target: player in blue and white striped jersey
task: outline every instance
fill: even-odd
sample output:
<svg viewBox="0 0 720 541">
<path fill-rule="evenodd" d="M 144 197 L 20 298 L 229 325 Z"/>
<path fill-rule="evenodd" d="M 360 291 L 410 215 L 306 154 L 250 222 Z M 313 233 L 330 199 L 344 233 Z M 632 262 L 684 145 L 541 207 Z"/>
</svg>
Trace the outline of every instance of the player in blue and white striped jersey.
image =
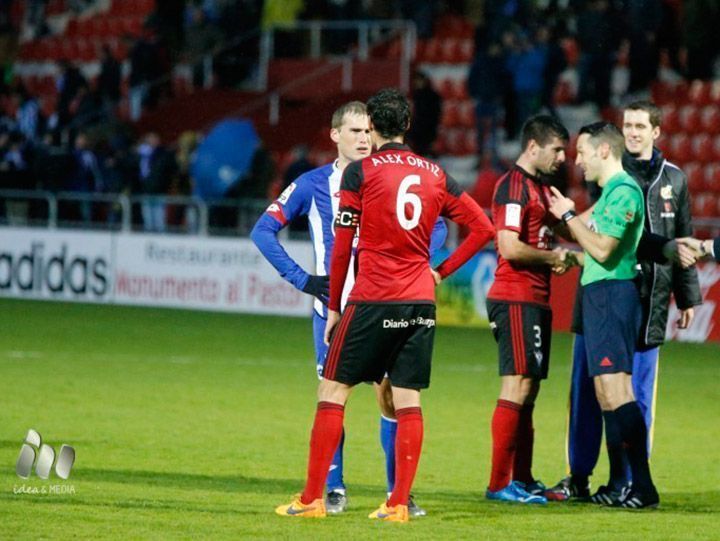
<svg viewBox="0 0 720 541">
<path fill-rule="evenodd" d="M 334 220 L 338 210 L 340 183 L 343 171 L 350 162 L 370 155 L 372 144 L 365 106 L 362 102 L 348 102 L 333 113 L 330 135 L 338 150 L 338 158 L 333 162 L 298 176 L 268 208 L 255 225 L 251 237 L 262 253 L 284 279 L 300 290 L 316 297 L 313 314 L 313 332 L 318 376 L 322 375 L 327 349 L 323 339 L 327 313 L 330 259 L 334 240 Z M 313 275 L 301 268 L 287 253 L 277 239 L 278 232 L 298 216 L 307 216 L 315 254 L 315 267 Z M 375 385 L 381 412 L 380 437 L 386 460 L 388 492 L 392 492 L 395 478 L 395 439 L 396 425 L 389 384 Z M 344 433 L 327 477 L 327 511 L 336 513 L 344 511 L 347 501 L 343 479 Z M 433 231 L 430 254 L 443 246 L 447 233 L 446 225 L 439 219 Z M 354 282 L 349 275 L 343 294 L 343 305 Z M 408 510 L 416 516 L 426 513 L 413 503 Z"/>
</svg>

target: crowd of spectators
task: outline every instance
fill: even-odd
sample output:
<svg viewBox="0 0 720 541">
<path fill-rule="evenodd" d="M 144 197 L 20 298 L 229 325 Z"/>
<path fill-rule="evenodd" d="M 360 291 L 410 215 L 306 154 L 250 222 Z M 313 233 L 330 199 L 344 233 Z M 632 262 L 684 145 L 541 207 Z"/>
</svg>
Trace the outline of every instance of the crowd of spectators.
<svg viewBox="0 0 720 541">
<path fill-rule="evenodd" d="M 528 0 L 499 0 L 495 2 L 485 2 L 475 38 L 475 52 L 468 78 L 469 91 L 476 103 L 479 155 L 486 151 L 496 153 L 496 129 L 502 118 L 508 139 L 514 139 L 524 119 L 542 109 L 554 114 L 553 94 L 561 74 L 573 56 L 577 55 L 577 91 L 574 98 L 577 104 L 594 104 L 600 112 L 611 105 L 611 85 L 613 68 L 622 62 L 627 65 L 629 76 L 626 92 L 631 95 L 648 91 L 650 83 L 658 78 L 662 54 L 668 69 L 690 80 L 711 78 L 720 47 L 710 34 L 720 21 L 720 3 L 702 0 L 600 0 L 535 2 Z"/>
<path fill-rule="evenodd" d="M 275 23 L 311 20 L 409 18 L 415 21 L 420 39 L 431 37 L 438 13 L 476 13 L 475 54 L 469 70 L 468 89 L 476 104 L 478 128 L 478 153 L 489 174 L 496 162 L 497 132 L 502 121 L 507 137 L 513 139 L 526 118 L 543 108 L 554 114 L 553 92 L 573 53 L 567 47 L 568 40 L 577 43 L 578 103 L 594 103 L 600 111 L 611 102 L 610 72 L 624 54 L 629 72 L 628 92 L 645 91 L 658 74 L 662 50 L 671 69 L 690 79 L 712 77 L 719 46 L 711 33 L 720 21 L 720 4 L 707 0 L 565 0 L 429 1 L 273 0 L 176 0 L 159 2 L 138 36 L 126 36 L 129 119 L 138 119 L 142 108 L 157 101 L 164 92 L 172 92 L 169 74 L 178 63 L 189 65 L 194 86 L 206 86 L 208 74 L 204 59 L 210 50 L 214 55 L 212 79 L 216 84 L 234 86 L 251 73 L 257 54 L 259 30 Z M 0 187 L 88 193 L 167 194 L 187 195 L 193 190 L 188 167 L 198 135 L 190 135 L 176 142 L 162 142 L 154 132 L 137 137 L 118 117 L 118 106 L 123 98 L 123 67 L 108 45 L 101 50 L 99 74 L 91 80 L 70 60 L 57 63 L 56 100 L 49 109 L 16 81 L 0 84 Z M 416 113 L 409 137 L 416 151 L 431 155 L 442 105 L 426 74 L 417 71 L 411 88 Z M 150 229 L 162 231 L 169 214 L 148 202 L 135 217 Z M 44 0 L 29 1 L 26 17 L 37 35 L 49 31 L 42 23 Z M 339 31 L 323 40 L 330 52 L 344 51 L 357 37 Z M 276 54 L 302 54 L 305 46 L 276 34 Z M 0 0 L 0 35 L 17 32 L 7 13 L 12 2 Z M 232 197 L 267 196 L 266 180 L 259 184 L 246 184 Z M 262 179 L 270 178 L 274 165 L 264 151 L 254 165 Z M 93 207 L 81 204 L 71 211 L 80 222 L 93 219 Z M 93 5 L 94 0 L 81 0 L 66 4 L 77 13 Z M 308 168 L 307 149 L 298 149 L 297 165 Z"/>
</svg>

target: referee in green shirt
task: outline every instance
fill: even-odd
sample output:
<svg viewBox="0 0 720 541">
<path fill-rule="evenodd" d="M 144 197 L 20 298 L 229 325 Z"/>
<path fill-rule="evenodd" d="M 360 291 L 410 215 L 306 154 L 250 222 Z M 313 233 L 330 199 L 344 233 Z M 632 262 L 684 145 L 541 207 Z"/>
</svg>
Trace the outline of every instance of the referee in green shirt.
<svg viewBox="0 0 720 541">
<path fill-rule="evenodd" d="M 603 413 L 608 446 L 624 444 L 627 448 L 633 479 L 632 488 L 613 506 L 636 509 L 657 506 L 659 498 L 650 474 L 647 450 L 647 429 L 640 409 L 634 397 L 631 378 L 634 354 L 641 324 L 641 304 L 634 280 L 637 273 L 636 250 L 643 232 L 644 214 L 643 193 L 635 181 L 623 170 L 621 159 L 625 147 L 623 133 L 611 123 L 598 122 L 581 128 L 577 143 L 577 165 L 583 169 L 586 181 L 596 182 L 603 190 L 587 224 L 575 215 L 575 203 L 554 188 L 550 211 L 564 222 L 584 251 L 576 257 L 584 267 L 581 282 L 583 289 L 582 314 L 589 373 L 593 378 L 597 397 Z"/>
</svg>

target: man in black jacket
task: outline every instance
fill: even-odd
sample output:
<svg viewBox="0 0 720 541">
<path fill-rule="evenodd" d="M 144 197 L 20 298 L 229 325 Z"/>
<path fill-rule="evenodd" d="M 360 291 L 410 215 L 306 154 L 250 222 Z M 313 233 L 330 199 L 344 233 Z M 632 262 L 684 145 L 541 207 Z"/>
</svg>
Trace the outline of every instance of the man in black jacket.
<svg viewBox="0 0 720 541">
<path fill-rule="evenodd" d="M 647 101 L 631 103 L 624 111 L 623 126 L 626 148 L 622 166 L 638 183 L 645 194 L 645 234 L 638 250 L 638 257 L 642 270 L 639 282 L 643 313 L 643 325 L 633 368 L 633 388 L 648 428 L 648 449 L 651 449 L 659 347 L 664 341 L 669 309 L 670 293 L 674 295 L 680 313 L 679 328 L 688 328 L 694 316 L 693 307 L 702 303 L 696 268 L 684 268 L 665 259 L 677 245 L 666 240 L 692 236 L 690 201 L 686 176 L 678 167 L 664 159 L 660 151 L 654 148 L 654 142 L 660 135 L 661 113 L 658 107 Z M 576 334 L 571 385 L 567 446 L 571 475 L 546 492 L 548 499 L 565 500 L 571 497 L 589 498 L 589 478 L 598 460 L 602 433 L 602 417 L 591 381 L 587 376 L 581 321 L 574 317 L 573 330 Z M 623 448 L 608 448 L 610 463 L 610 481 L 591 496 L 591 501 L 602 504 L 611 504 L 621 498 L 629 479 Z"/>
</svg>

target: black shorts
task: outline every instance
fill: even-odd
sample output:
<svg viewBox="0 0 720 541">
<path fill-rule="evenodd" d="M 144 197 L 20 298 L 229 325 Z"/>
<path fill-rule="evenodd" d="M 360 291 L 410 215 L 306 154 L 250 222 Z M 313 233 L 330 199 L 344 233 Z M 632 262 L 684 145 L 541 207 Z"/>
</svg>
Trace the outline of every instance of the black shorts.
<svg viewBox="0 0 720 541">
<path fill-rule="evenodd" d="M 393 386 L 415 389 L 423 389 L 429 386 L 435 326 L 435 306 L 431 304 L 349 304 L 333 332 L 323 373 L 324 378 L 350 385 L 372 381 L 380 383 L 386 372 Z"/>
<path fill-rule="evenodd" d="M 642 312 L 640 298 L 635 283 L 629 280 L 603 280 L 583 286 L 582 311 L 583 326 L 589 375 L 594 376 L 623 372 L 633 373 L 633 359 L 641 326 Z"/>
<path fill-rule="evenodd" d="M 498 345 L 499 355 L 499 372 L 500 376 L 511 375 L 520 375 L 538 379 L 546 379 L 548 374 L 552 329 L 552 311 L 548 308 L 526 303 L 501 302 L 488 300 L 487 305 L 491 329 Z"/>
</svg>

